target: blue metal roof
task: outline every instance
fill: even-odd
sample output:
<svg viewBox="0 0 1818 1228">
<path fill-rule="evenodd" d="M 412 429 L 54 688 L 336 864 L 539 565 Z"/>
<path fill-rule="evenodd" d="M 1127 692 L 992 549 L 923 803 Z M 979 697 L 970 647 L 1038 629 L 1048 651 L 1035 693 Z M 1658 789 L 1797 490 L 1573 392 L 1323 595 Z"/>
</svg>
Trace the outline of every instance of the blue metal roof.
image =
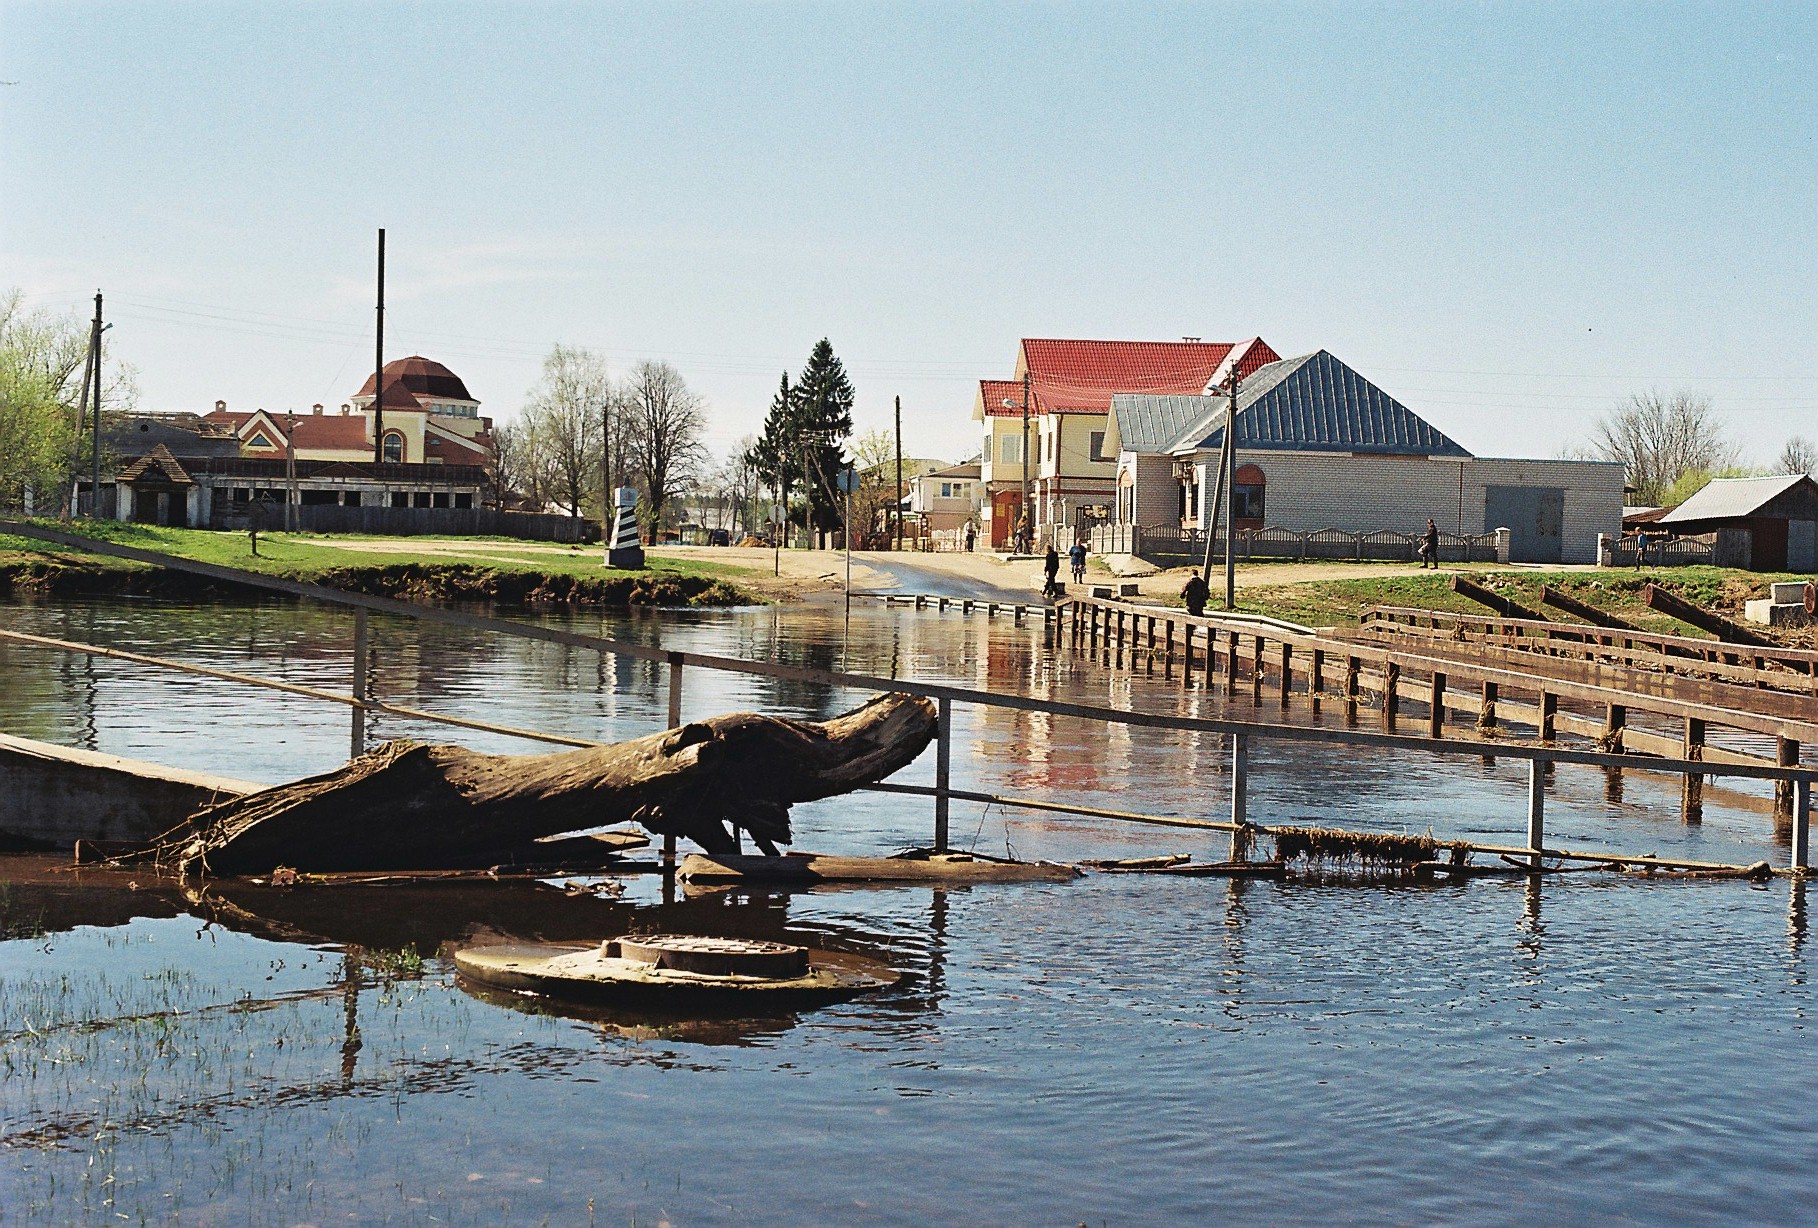
<svg viewBox="0 0 1818 1228">
<path fill-rule="evenodd" d="M 1236 446 L 1253 450 L 1331 451 L 1378 454 L 1469 457 L 1471 453 L 1325 350 L 1276 362 L 1258 369 L 1239 389 Z M 1215 394 L 1208 397 L 1140 398 L 1192 403 L 1199 411 L 1165 450 L 1171 452 L 1221 447 L 1226 397 Z M 1159 406 L 1150 411 L 1156 417 L 1173 416 Z"/>
</svg>

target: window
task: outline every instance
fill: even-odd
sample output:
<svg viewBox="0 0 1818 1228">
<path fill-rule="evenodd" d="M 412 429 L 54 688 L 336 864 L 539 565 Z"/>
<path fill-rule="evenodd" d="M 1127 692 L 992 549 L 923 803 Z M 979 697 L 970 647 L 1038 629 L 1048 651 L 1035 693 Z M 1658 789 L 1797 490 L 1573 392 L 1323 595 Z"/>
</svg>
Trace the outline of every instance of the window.
<svg viewBox="0 0 1818 1228">
<path fill-rule="evenodd" d="M 399 463 L 403 462 L 405 442 L 402 433 L 394 431 L 389 431 L 384 434 L 382 449 L 382 460 L 389 463 Z"/>
<path fill-rule="evenodd" d="M 453 504 L 456 509 L 471 509 L 473 505 L 471 493 L 459 492 L 453 496 Z"/>
<path fill-rule="evenodd" d="M 942 482 L 940 486 L 939 498 L 946 499 L 955 497 L 954 483 L 950 482 Z"/>
<path fill-rule="evenodd" d="M 395 508 L 405 508 L 409 506 L 409 496 L 407 492 L 395 491 L 390 494 L 390 505 Z"/>
<path fill-rule="evenodd" d="M 1245 465 L 1238 468 L 1233 476 L 1231 512 L 1234 521 L 1248 520 L 1258 522 L 1263 521 L 1265 516 L 1265 494 L 1266 480 L 1262 470 L 1254 465 Z"/>
<path fill-rule="evenodd" d="M 1010 464 L 1020 462 L 1022 455 L 1022 441 L 1020 436 L 1014 435 L 1004 436 L 1001 442 L 1001 463 Z"/>
<path fill-rule="evenodd" d="M 356 507 L 361 506 L 361 492 L 357 491 L 349 491 L 344 494 L 342 502 L 342 506 Z"/>
<path fill-rule="evenodd" d="M 1105 431 L 1092 431 L 1089 436 L 1090 446 L 1090 459 L 1095 462 L 1101 462 L 1111 459 L 1104 454 Z"/>
</svg>

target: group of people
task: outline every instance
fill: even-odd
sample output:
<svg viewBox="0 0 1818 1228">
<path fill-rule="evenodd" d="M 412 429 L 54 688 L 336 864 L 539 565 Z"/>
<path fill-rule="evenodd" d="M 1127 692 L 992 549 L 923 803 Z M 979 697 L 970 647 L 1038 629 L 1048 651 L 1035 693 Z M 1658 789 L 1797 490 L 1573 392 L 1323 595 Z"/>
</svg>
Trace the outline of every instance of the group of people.
<svg viewBox="0 0 1818 1228">
<path fill-rule="evenodd" d="M 1044 557 L 1044 577 L 1043 596 L 1050 599 L 1060 595 L 1061 589 L 1058 580 L 1060 557 L 1056 547 L 1050 544 Z M 1076 541 L 1068 551 L 1072 579 L 1075 584 L 1083 584 L 1086 568 L 1087 550 L 1083 542 Z"/>
</svg>

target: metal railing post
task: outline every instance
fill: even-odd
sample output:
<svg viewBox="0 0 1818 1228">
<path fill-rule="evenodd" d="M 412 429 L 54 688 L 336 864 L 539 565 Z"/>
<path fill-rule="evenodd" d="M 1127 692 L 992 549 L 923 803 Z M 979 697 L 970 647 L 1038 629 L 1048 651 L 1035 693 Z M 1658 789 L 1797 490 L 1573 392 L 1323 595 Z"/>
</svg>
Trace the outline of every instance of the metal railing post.
<svg viewBox="0 0 1818 1228">
<path fill-rule="evenodd" d="M 1231 835 L 1231 859 L 1236 860 L 1242 855 L 1248 843 L 1245 828 L 1247 824 L 1248 735 L 1240 733 L 1232 735 L 1231 785 L 1231 805 L 1230 820 L 1235 828 Z"/>
<path fill-rule="evenodd" d="M 359 758 L 366 750 L 366 711 L 364 705 L 369 697 L 369 658 L 368 613 L 364 608 L 356 607 L 354 611 L 353 675 L 352 696 L 357 701 L 351 710 L 350 758 Z"/>
<path fill-rule="evenodd" d="M 668 653 L 667 710 L 668 727 L 672 729 L 681 727 L 683 676 L 683 665 L 681 653 Z M 666 875 L 672 875 L 677 857 L 677 842 L 674 834 L 664 834 L 662 844 L 662 860 Z"/>
<path fill-rule="evenodd" d="M 948 852 L 949 831 L 951 740 L 951 700 L 942 696 L 937 702 L 937 741 L 935 815 L 934 824 L 934 849 L 937 854 Z"/>
<path fill-rule="evenodd" d="M 1545 798 L 1543 760 L 1537 757 L 1529 760 L 1528 795 L 1528 820 L 1527 843 L 1530 850 L 1530 868 L 1537 870 L 1541 868 L 1544 837 L 1544 810 Z"/>
</svg>

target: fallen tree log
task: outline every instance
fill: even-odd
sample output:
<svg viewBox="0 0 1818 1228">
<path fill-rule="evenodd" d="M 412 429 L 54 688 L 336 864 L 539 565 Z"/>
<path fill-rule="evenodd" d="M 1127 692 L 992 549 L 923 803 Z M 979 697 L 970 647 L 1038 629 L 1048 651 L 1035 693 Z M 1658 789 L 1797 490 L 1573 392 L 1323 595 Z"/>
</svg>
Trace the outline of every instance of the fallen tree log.
<svg viewBox="0 0 1818 1228">
<path fill-rule="evenodd" d="M 689 838 L 711 853 L 735 853 L 741 828 L 767 851 L 790 840 L 789 806 L 873 784 L 913 761 L 934 737 L 938 723 L 932 702 L 891 693 L 826 722 L 805 722 L 738 712 L 621 743 L 539 755 L 489 755 L 450 745 L 392 741 L 330 773 L 259 791 L 201 810 L 148 855 L 181 871 L 230 875 L 268 872 L 280 865 L 307 872 L 466 867 L 522 860 L 547 861 L 549 846 L 533 843 L 541 837 L 634 820 L 653 833 Z"/>
</svg>

